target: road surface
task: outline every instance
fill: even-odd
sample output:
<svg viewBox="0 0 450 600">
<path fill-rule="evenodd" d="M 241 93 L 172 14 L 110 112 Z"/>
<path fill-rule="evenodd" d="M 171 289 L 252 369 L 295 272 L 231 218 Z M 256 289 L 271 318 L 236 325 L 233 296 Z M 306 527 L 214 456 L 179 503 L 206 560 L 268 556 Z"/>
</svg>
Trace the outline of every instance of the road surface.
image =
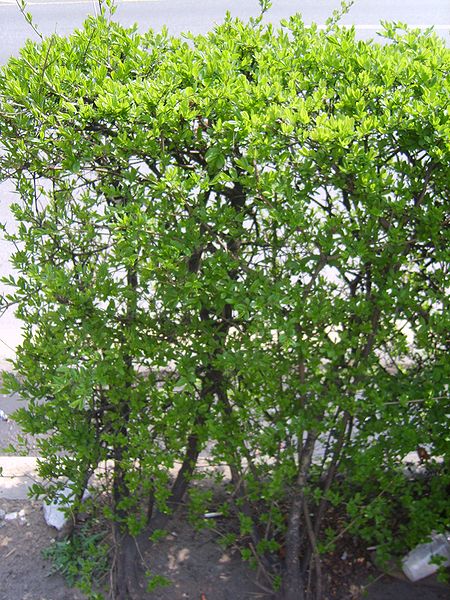
<svg viewBox="0 0 450 600">
<path fill-rule="evenodd" d="M 222 21 L 227 9 L 234 15 L 246 19 L 259 13 L 259 4 L 257 0 L 119 0 L 116 18 L 126 26 L 137 23 L 141 31 L 150 28 L 159 29 L 166 24 L 170 32 L 175 34 L 189 30 L 195 33 L 205 32 L 216 23 Z M 349 14 L 343 19 L 343 23 L 353 23 L 362 37 L 373 37 L 379 28 L 379 20 L 395 20 L 422 27 L 434 25 L 441 35 L 448 37 L 450 25 L 450 3 L 446 0 L 357 0 Z M 28 0 L 28 9 L 32 14 L 42 33 L 47 34 L 55 32 L 64 35 L 81 25 L 87 14 L 94 14 L 98 8 L 98 0 Z M 18 10 L 15 0 L 0 0 L 0 30 L 2 34 L 2 44 L 0 50 L 0 63 L 5 62 L 8 57 L 17 52 L 27 37 L 36 37 Z M 315 22 L 323 25 L 331 12 L 340 5 L 340 0 L 275 0 L 266 18 L 275 23 L 295 12 L 301 12 L 306 23 Z"/>
</svg>

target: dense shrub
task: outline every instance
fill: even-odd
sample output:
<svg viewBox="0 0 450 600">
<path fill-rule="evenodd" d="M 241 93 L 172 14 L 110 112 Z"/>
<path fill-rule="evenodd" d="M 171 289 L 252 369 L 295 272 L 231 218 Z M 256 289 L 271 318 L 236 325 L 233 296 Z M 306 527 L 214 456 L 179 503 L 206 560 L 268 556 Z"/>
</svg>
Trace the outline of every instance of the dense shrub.
<svg viewBox="0 0 450 600">
<path fill-rule="evenodd" d="M 344 508 L 349 527 L 388 551 L 403 549 L 448 525 L 448 389 L 447 335 L 449 144 L 449 53 L 437 36 L 386 25 L 384 44 L 355 40 L 354 31 L 336 26 L 322 32 L 294 17 L 280 29 L 230 19 L 207 35 L 176 38 L 151 32 L 142 35 L 103 18 L 89 18 L 81 30 L 66 38 L 52 36 L 38 45 L 30 42 L 0 73 L 1 174 L 15 182 L 19 195 L 12 208 L 19 227 L 9 238 L 15 243 L 13 293 L 3 301 L 15 305 L 25 333 L 14 367 L 20 378 L 8 377 L 5 384 L 30 402 L 16 417 L 26 433 L 51 433 L 41 443 L 40 473 L 48 479 L 69 478 L 79 497 L 99 462 L 113 461 L 111 520 L 117 545 L 114 598 L 133 597 L 136 558 L 133 538 L 150 531 L 154 518 L 183 499 L 200 451 L 211 441 L 213 460 L 229 464 L 241 526 L 268 572 L 276 575 L 283 556 L 283 599 L 302 598 L 309 573 L 315 573 L 314 594 L 321 596 L 320 552 L 331 548 L 337 532 L 323 531 L 322 522 L 328 503 Z M 403 474 L 404 458 L 419 447 L 426 449 L 428 482 L 409 482 Z M 173 483 L 168 473 L 178 460 L 183 464 Z"/>
</svg>

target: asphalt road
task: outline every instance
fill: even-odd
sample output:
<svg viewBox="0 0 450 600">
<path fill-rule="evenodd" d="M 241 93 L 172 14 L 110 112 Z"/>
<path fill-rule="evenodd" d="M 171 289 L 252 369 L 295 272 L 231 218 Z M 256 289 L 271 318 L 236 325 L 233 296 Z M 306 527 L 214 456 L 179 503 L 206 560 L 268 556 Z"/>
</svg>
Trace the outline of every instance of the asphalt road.
<svg viewBox="0 0 450 600">
<path fill-rule="evenodd" d="M 137 22 L 139 30 L 155 29 L 159 30 L 166 24 L 171 34 L 189 31 L 196 33 L 205 32 L 223 20 L 226 10 L 244 19 L 259 14 L 259 0 L 120 0 L 115 18 L 128 27 Z M 350 13 L 343 18 L 343 23 L 354 25 L 360 38 L 375 37 L 381 20 L 405 22 L 412 26 L 428 27 L 433 25 L 439 34 L 450 44 L 450 0 L 357 0 Z M 98 9 L 98 0 L 28 0 L 28 8 L 41 32 L 46 35 L 56 32 L 61 35 L 66 35 L 81 25 L 88 14 L 95 14 Z M 16 54 L 27 38 L 37 37 L 18 9 L 15 0 L 0 0 L 0 64 L 5 63 L 11 56 Z M 306 23 L 315 22 L 322 26 L 332 11 L 340 5 L 340 0 L 273 0 L 273 5 L 266 18 L 275 24 L 296 12 L 301 12 Z M 0 318 L 0 369 L 5 366 L 5 358 L 13 355 L 14 349 L 20 338 L 19 326 L 11 312 Z M 5 183 L 0 185 L 0 222 L 13 222 L 7 207 L 14 197 L 11 184 Z M 10 247 L 0 236 L 0 276 L 11 273 L 9 262 Z M 0 282 L 0 294 L 7 289 Z"/>
<path fill-rule="evenodd" d="M 259 13 L 258 0 L 119 0 L 116 18 L 126 26 L 136 23 L 142 31 L 151 28 L 158 30 L 167 25 L 170 32 L 174 34 L 189 30 L 195 33 L 205 32 L 222 19 L 228 9 L 233 15 L 246 19 Z M 362 37 L 375 36 L 380 20 L 396 20 L 423 27 L 434 25 L 441 35 L 449 39 L 450 19 L 450 2 L 446 0 L 357 0 L 349 14 L 343 19 L 343 23 L 353 23 Z M 98 0 L 28 0 L 28 8 L 43 34 L 57 33 L 64 35 L 81 25 L 87 14 L 94 14 L 98 8 Z M 2 43 L 0 49 L 0 63 L 5 62 L 10 55 L 16 54 L 27 37 L 36 36 L 21 14 L 14 0 L 0 0 L 0 30 L 2 34 Z M 276 23 L 294 13 L 301 12 L 306 22 L 324 23 L 333 10 L 340 5 L 340 0 L 274 0 L 266 19 Z"/>
</svg>

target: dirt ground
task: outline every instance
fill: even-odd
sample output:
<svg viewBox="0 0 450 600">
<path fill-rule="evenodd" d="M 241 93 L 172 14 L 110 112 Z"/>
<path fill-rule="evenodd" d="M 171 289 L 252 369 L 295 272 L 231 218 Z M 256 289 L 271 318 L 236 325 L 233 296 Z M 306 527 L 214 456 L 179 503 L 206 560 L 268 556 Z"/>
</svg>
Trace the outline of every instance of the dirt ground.
<svg viewBox="0 0 450 600">
<path fill-rule="evenodd" d="M 172 581 L 172 586 L 158 589 L 152 596 L 156 600 L 269 600 L 271 596 L 260 589 L 255 582 L 255 571 L 240 559 L 238 553 L 223 550 L 217 542 L 217 533 L 209 530 L 196 531 L 180 514 L 170 525 L 170 533 L 153 547 L 151 555 L 146 555 L 145 560 L 154 575 L 163 575 Z M 61 575 L 52 573 L 52 565 L 42 557 L 42 549 L 55 543 L 56 531 L 45 524 L 43 517 L 41 503 L 33 501 L 2 500 L 0 508 L 8 512 L 24 510 L 24 518 L 0 522 L 0 600 L 87 600 L 79 590 L 69 588 Z M 413 584 L 383 575 L 379 579 L 362 593 L 360 582 L 341 596 L 342 600 L 357 600 L 364 598 L 368 600 L 449 600 L 450 590 L 432 578 Z M 374 570 L 370 574 L 371 580 L 381 575 Z"/>
<path fill-rule="evenodd" d="M 172 582 L 169 587 L 160 588 L 151 595 L 156 600 L 266 600 L 272 597 L 256 583 L 256 571 L 242 561 L 238 550 L 224 550 L 219 543 L 220 537 L 216 530 L 232 526 L 219 521 L 215 530 L 207 529 L 198 530 L 189 524 L 185 511 L 181 508 L 167 527 L 168 534 L 152 546 L 151 551 L 144 556 L 146 564 L 153 575 L 162 575 Z M 10 521 L 0 520 L 0 600 L 87 600 L 79 590 L 69 588 L 61 575 L 52 572 L 52 565 L 42 557 L 42 550 L 55 543 L 57 531 L 47 526 L 43 518 L 42 503 L 29 500 L 12 500 L 0 499 L 0 509 L 7 513 L 24 511 L 23 516 Z M 328 576 L 332 574 L 334 594 L 330 598 L 342 600 L 450 600 L 450 587 L 439 584 L 433 576 L 415 584 L 379 573 L 366 558 L 361 562 L 359 550 L 351 548 L 347 542 L 344 554 L 341 548 L 330 564 L 323 563 Z M 20 432 L 12 421 L 0 422 L 0 449 L 14 442 Z M 0 407 L 9 415 L 17 406 L 13 399 L 3 397 Z M 37 452 L 34 442 L 31 438 L 28 452 L 31 456 Z"/>
<path fill-rule="evenodd" d="M 159 600 L 201 600 L 202 594 L 209 600 L 262 600 L 271 597 L 259 589 L 253 581 L 255 574 L 240 558 L 236 552 L 232 553 L 223 550 L 216 542 L 214 532 L 207 530 L 196 531 L 183 519 L 178 518 L 171 522 L 169 534 L 155 545 L 151 556 L 145 556 L 145 561 L 153 575 L 163 575 L 172 581 L 172 585 L 157 590 L 152 596 Z M 42 557 L 42 549 L 55 543 L 56 531 L 45 524 L 40 502 L 3 500 L 1 508 L 8 512 L 25 510 L 24 518 L 0 523 L 0 600 L 85 600 L 85 596 L 78 590 L 69 588 L 61 576 L 52 572 L 51 563 Z"/>
<path fill-rule="evenodd" d="M 23 509 L 26 513 L 23 519 L 18 518 L 12 521 L 0 521 L 0 600 L 84 600 L 84 596 L 76 590 L 69 589 L 60 575 L 52 574 L 51 564 L 42 557 L 41 550 L 51 544 L 55 537 L 55 530 L 45 524 L 42 513 L 41 503 L 24 500 L 2 500 L 0 508 L 6 512 L 19 511 Z"/>
</svg>

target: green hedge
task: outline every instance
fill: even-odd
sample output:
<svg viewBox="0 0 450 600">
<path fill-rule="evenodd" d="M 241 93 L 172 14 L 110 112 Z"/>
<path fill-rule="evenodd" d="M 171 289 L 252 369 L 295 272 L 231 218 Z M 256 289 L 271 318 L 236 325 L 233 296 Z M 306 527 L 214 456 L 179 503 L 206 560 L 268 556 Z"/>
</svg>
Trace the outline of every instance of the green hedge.
<svg viewBox="0 0 450 600">
<path fill-rule="evenodd" d="M 0 72 L 1 175 L 13 180 L 20 195 L 12 207 L 19 229 L 9 237 L 15 243 L 13 291 L 3 304 L 14 303 L 25 335 L 14 365 L 19 378 L 6 377 L 6 386 L 30 401 L 16 418 L 26 432 L 52 434 L 40 443 L 42 476 L 69 478 L 79 496 L 94 468 L 105 459 L 113 460 L 110 517 L 118 546 L 115 598 L 132 598 L 134 582 L 122 570 L 130 550 L 127 540 L 152 527 L 152 519 L 181 500 L 192 477 L 199 452 L 212 442 L 212 461 L 231 465 L 234 505 L 241 522 L 241 544 L 253 543 L 276 586 L 282 573 L 284 599 L 302 598 L 309 569 L 317 598 L 323 583 L 319 556 L 331 549 L 340 530 L 324 530 L 323 520 L 331 503 L 342 512 L 350 529 L 387 552 L 400 552 L 449 525 L 448 488 L 449 426 L 447 338 L 449 143 L 449 51 L 435 34 L 386 24 L 383 43 L 356 41 L 354 30 L 331 25 L 328 32 L 305 26 L 297 15 L 279 29 L 229 18 L 206 36 L 170 37 L 165 33 L 140 34 L 101 17 L 88 19 L 83 28 L 67 38 L 52 36 L 38 45 L 30 42 Z M 425 479 L 410 481 L 403 476 L 404 458 L 419 446 L 426 449 Z M 169 470 L 180 460 L 184 466 L 171 484 Z"/>
</svg>

